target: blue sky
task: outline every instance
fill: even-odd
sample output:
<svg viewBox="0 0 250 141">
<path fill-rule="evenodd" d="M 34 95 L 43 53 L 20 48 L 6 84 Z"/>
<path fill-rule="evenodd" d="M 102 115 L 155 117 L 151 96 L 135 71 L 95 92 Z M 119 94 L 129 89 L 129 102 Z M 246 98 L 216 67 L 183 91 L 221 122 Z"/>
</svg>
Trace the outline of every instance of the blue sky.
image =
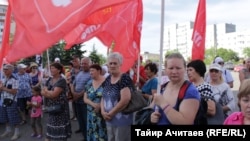
<svg viewBox="0 0 250 141">
<path fill-rule="evenodd" d="M 250 16 L 249 12 L 250 0 L 207 0 L 207 6 L 206 4 L 207 14 L 207 24 L 225 23 L 229 23 L 236 24 L 236 30 L 239 31 L 246 29 L 250 29 Z M 144 53 L 146 51 L 152 53 L 159 53 L 160 49 L 160 40 L 161 8 L 161 0 L 143 0 L 143 8 L 144 12 L 142 32 L 141 41 L 141 53 Z M 165 13 L 164 20 L 165 18 L 164 24 L 165 26 L 171 24 L 189 21 L 194 21 L 199 0 L 165 0 Z M 88 50 L 92 50 L 93 43 L 100 54 L 101 53 L 105 55 L 106 51 L 106 47 L 104 47 L 97 39 L 93 39 L 85 43 Z"/>
</svg>

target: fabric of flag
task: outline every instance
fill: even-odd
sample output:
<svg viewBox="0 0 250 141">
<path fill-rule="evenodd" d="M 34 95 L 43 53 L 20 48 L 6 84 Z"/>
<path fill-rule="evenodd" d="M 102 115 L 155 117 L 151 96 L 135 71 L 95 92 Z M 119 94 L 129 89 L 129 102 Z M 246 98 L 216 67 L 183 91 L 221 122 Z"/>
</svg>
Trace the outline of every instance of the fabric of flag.
<svg viewBox="0 0 250 141">
<path fill-rule="evenodd" d="M 90 15 L 96 11 L 113 5 L 120 4 L 124 2 L 133 1 L 131 0 L 109 0 L 107 1 L 101 0 L 46 0 L 9 0 L 9 5 L 11 6 L 15 22 L 16 22 L 16 31 L 13 42 L 9 51 L 6 58 L 9 62 L 13 62 L 23 58 L 35 55 L 41 53 L 56 43 L 81 23 Z"/>
<path fill-rule="evenodd" d="M 4 26 L 2 39 L 2 43 L 0 51 L 0 67 L 2 67 L 3 63 L 7 63 L 2 61 L 6 60 L 5 59 L 5 57 L 8 52 L 10 48 L 9 42 L 10 32 L 11 16 L 11 7 L 9 6 L 7 6 L 7 8 L 5 16 Z"/>
<path fill-rule="evenodd" d="M 135 0 L 130 2 L 124 3 L 118 6 L 109 7 L 110 13 L 102 12 L 95 13 L 95 16 L 88 19 L 88 24 L 93 23 L 95 25 L 87 25 L 84 23 L 69 34 L 64 38 L 67 44 L 65 49 L 69 49 L 74 43 L 81 43 L 86 41 L 96 36 L 105 46 L 110 47 L 114 40 L 114 46 L 112 49 L 113 52 L 118 52 L 122 54 L 124 58 L 124 63 L 122 67 L 122 71 L 125 72 L 129 70 L 133 65 L 137 59 L 140 52 L 140 44 L 143 12 L 142 7 L 142 0 Z M 103 18 L 103 21 L 99 20 Z M 95 19 L 93 19 L 96 18 L 96 22 Z"/>
<path fill-rule="evenodd" d="M 203 60 L 204 60 L 205 48 L 206 29 L 206 0 L 199 0 L 198 8 L 197 10 L 196 17 L 195 21 L 194 26 L 192 37 L 193 44 L 192 51 L 192 60 L 198 59 Z"/>
</svg>

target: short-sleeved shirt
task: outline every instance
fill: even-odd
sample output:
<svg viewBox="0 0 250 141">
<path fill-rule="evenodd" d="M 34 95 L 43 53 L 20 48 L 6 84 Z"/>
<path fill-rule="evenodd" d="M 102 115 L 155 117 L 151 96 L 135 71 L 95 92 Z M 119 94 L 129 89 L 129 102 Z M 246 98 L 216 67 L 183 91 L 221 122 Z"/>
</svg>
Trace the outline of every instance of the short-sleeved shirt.
<svg viewBox="0 0 250 141">
<path fill-rule="evenodd" d="M 18 89 L 19 85 L 18 79 L 12 75 L 12 76 L 9 77 L 11 78 L 7 78 L 3 79 L 3 85 L 9 89 Z M 14 95 L 5 91 L 2 91 L 1 96 L 1 98 L 2 100 L 6 98 L 14 99 L 16 102 L 17 98 L 15 95 Z"/>
<path fill-rule="evenodd" d="M 235 110 L 236 105 L 235 102 L 235 101 L 232 90 L 230 89 L 229 84 L 228 86 L 226 82 L 222 83 L 218 85 L 212 85 L 212 89 L 214 96 L 215 101 L 219 103 L 221 104 L 219 105 L 225 106 L 225 105 L 229 107 L 229 108 L 231 110 L 224 114 L 228 115 L 231 111 Z"/>
<path fill-rule="evenodd" d="M 41 116 L 42 112 L 42 107 L 41 109 L 42 106 L 38 107 L 32 107 L 31 113 L 31 117 L 37 117 Z M 31 103 L 35 105 L 40 104 L 41 106 L 42 102 L 42 97 L 39 95 L 35 96 L 32 96 Z"/>
<path fill-rule="evenodd" d="M 188 99 L 196 99 L 200 101 L 200 95 L 196 87 L 192 84 L 190 84 L 190 85 L 187 89 L 185 94 L 183 100 Z M 160 111 L 161 116 L 159 120 L 158 125 L 171 125 L 171 123 L 167 117 L 164 112 L 160 107 L 159 109 L 159 113 Z M 175 106 L 173 108 L 176 110 L 178 110 L 178 106 L 181 104 L 177 102 L 179 100 L 177 99 Z"/>
<path fill-rule="evenodd" d="M 120 99 L 120 90 L 126 87 L 127 87 L 131 88 L 131 84 L 133 83 L 131 79 L 128 74 L 123 74 L 121 78 L 121 82 L 120 80 L 114 84 L 111 83 L 111 76 L 108 76 L 104 82 L 103 84 L 104 90 L 103 88 L 103 92 L 104 110 L 107 112 L 111 111 L 119 101 Z M 106 121 L 107 125 L 120 126 L 131 125 L 133 120 L 133 114 L 126 114 L 126 115 L 121 112 L 118 112 L 110 121 Z"/>
<path fill-rule="evenodd" d="M 32 96 L 31 89 L 31 78 L 29 74 L 28 73 L 20 74 L 17 73 L 16 76 L 19 82 L 19 85 L 17 93 L 17 98 L 25 98 L 30 97 Z"/>
<path fill-rule="evenodd" d="M 153 78 L 149 80 L 143 85 L 142 89 L 141 89 L 143 93 L 147 94 L 152 95 L 152 89 L 153 89 L 157 90 L 158 80 L 156 77 L 154 78 Z"/>
<path fill-rule="evenodd" d="M 87 83 L 91 78 L 90 73 L 88 72 L 80 71 L 75 77 L 73 84 L 74 86 L 75 92 L 80 92 L 84 90 L 85 88 L 85 86 Z M 80 98 L 75 102 L 79 103 L 83 103 L 83 98 Z"/>
<path fill-rule="evenodd" d="M 212 100 L 214 101 L 212 88 L 211 85 L 206 82 L 203 83 L 197 86 L 197 89 L 201 96 L 201 99 L 202 97 L 205 101 Z"/>
</svg>

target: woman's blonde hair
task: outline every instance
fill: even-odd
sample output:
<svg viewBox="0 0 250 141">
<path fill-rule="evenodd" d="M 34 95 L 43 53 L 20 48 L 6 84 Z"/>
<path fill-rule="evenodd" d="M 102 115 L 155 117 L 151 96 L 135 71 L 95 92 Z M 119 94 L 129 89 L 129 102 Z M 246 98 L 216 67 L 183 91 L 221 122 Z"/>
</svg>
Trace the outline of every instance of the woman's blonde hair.
<svg viewBox="0 0 250 141">
<path fill-rule="evenodd" d="M 250 95 L 250 86 L 249 88 L 250 84 L 250 79 L 247 79 L 243 80 L 243 81 L 240 86 L 239 91 L 237 96 L 238 98 L 239 99 L 248 95 Z"/>
</svg>

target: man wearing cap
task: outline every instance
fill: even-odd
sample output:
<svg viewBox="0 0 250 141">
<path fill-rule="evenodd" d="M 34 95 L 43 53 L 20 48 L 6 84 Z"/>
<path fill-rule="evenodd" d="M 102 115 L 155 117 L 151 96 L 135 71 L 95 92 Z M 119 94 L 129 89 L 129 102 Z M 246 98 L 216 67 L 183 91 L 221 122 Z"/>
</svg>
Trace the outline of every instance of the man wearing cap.
<svg viewBox="0 0 250 141">
<path fill-rule="evenodd" d="M 19 138 L 20 136 L 20 132 L 18 126 L 21 120 L 20 116 L 18 112 L 17 103 L 17 98 L 16 96 L 19 85 L 17 78 L 13 75 L 14 66 L 9 64 L 5 64 L 7 65 L 4 65 L 3 70 L 5 77 L 0 83 L 1 99 L 3 102 L 0 106 L 0 113 L 1 111 L 0 118 L 0 122 L 6 124 L 6 128 L 4 133 L 0 135 L 0 138 L 4 138 L 11 135 L 11 127 L 13 126 L 15 127 L 14 134 L 11 138 L 11 140 L 15 140 Z"/>
<path fill-rule="evenodd" d="M 21 125 L 27 123 L 26 116 L 28 114 L 28 110 L 26 109 L 27 105 L 27 101 L 30 101 L 31 99 L 32 94 L 31 91 L 31 83 L 32 81 L 30 76 L 26 71 L 27 66 L 21 63 L 17 65 L 18 73 L 17 72 L 16 76 L 18 80 L 19 84 L 18 90 L 16 95 L 17 99 L 17 104 L 22 120 Z"/>
<path fill-rule="evenodd" d="M 213 63 L 218 64 L 222 67 L 222 74 L 223 80 L 231 87 L 229 88 L 233 88 L 233 83 L 234 81 L 232 75 L 230 71 L 224 68 L 224 61 L 221 57 L 217 56 L 217 58 L 216 56 Z M 205 79 L 206 82 L 209 82 L 210 81 L 210 77 L 208 74 L 207 77 Z"/>
</svg>

